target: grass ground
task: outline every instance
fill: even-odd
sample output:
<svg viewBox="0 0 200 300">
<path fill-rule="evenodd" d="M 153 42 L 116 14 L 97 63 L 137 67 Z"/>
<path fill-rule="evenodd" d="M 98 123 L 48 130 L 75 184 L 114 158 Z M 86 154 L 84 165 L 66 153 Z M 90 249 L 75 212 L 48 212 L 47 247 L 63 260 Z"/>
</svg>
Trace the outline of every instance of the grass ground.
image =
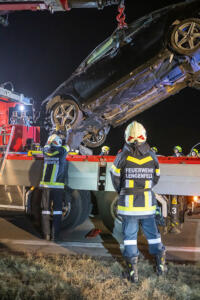
<svg viewBox="0 0 200 300">
<path fill-rule="evenodd" d="M 113 259 L 104 259 L 79 256 L 55 256 L 45 257 L 42 255 L 35 256 L 29 255 L 12 255 L 5 253 L 0 253 L 0 299 L 14 299 L 18 300 L 33 299 L 55 299 L 59 300 L 72 299 L 87 299 L 96 300 L 100 299 L 107 300 L 129 299 L 138 300 L 143 299 L 176 300 L 196 300 L 200 299 L 200 264 L 192 265 L 184 265 L 169 263 L 168 266 L 169 271 L 165 278 L 158 278 L 155 273 L 153 264 L 146 260 L 140 260 L 139 265 L 139 284 L 133 284 L 122 278 L 122 268 L 121 264 Z"/>
</svg>

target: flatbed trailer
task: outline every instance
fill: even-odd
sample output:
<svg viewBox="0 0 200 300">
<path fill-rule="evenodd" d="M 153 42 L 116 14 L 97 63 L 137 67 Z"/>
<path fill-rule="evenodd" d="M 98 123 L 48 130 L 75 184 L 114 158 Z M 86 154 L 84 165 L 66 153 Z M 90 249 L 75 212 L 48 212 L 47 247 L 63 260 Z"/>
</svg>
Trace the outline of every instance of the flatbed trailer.
<svg viewBox="0 0 200 300">
<path fill-rule="evenodd" d="M 91 212 L 93 203 L 101 217 L 105 225 L 112 231 L 118 231 L 122 223 L 116 213 L 117 194 L 114 190 L 112 184 L 109 170 L 116 156 L 100 156 L 68 155 L 67 158 L 68 164 L 68 169 L 66 173 L 66 183 L 68 187 L 65 192 L 65 197 L 63 213 L 63 228 L 72 229 L 84 222 Z M 0 202 L 0 207 L 8 209 L 17 208 L 26 210 L 28 214 L 34 218 L 35 222 L 39 224 L 41 211 L 40 206 L 42 191 L 39 187 L 40 180 L 43 168 L 43 155 L 34 150 L 27 153 L 8 153 L 6 160 L 3 174 L 0 178 L 0 187 L 1 191 Z M 163 214 L 166 219 L 173 216 L 173 211 L 176 209 L 181 222 L 184 222 L 184 215 L 186 211 L 191 211 L 192 205 L 192 198 L 200 196 L 200 159 L 187 157 L 168 157 L 158 156 L 161 172 L 161 177 L 159 183 L 153 188 L 163 209 Z M 3 154 L 0 154 L 0 163 L 3 159 Z"/>
<path fill-rule="evenodd" d="M 159 194 L 194 196 L 200 196 L 200 158 L 182 157 L 171 157 L 157 156 L 160 164 L 161 176 L 159 183 L 154 187 L 154 191 Z M 104 191 L 113 192 L 114 190 L 111 180 L 110 173 L 110 168 L 116 156 L 96 156 L 92 155 L 88 156 L 82 155 L 68 155 L 66 159 L 69 163 L 67 176 L 68 180 L 67 185 L 72 189 L 98 191 Z M 40 181 L 43 165 L 43 155 L 37 153 L 37 151 L 29 151 L 29 154 L 21 152 L 17 153 L 9 153 L 7 156 L 5 168 L 3 176 L 0 177 L 0 185 L 6 185 L 15 186 L 17 185 L 29 187 L 37 187 Z M 0 154 L 0 162 L 4 155 Z"/>
</svg>

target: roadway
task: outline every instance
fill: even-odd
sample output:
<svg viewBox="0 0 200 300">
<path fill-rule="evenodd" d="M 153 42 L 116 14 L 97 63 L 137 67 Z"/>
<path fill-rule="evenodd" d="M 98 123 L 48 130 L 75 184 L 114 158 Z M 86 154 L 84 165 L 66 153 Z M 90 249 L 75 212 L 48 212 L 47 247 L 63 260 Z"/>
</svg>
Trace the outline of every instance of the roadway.
<svg viewBox="0 0 200 300">
<path fill-rule="evenodd" d="M 121 237 L 113 237 L 110 231 L 106 228 L 98 217 L 88 219 L 81 225 L 71 231 L 63 230 L 61 233 L 61 240 L 56 243 L 46 241 L 41 238 L 40 234 L 32 224 L 30 220 L 23 212 L 17 211 L 6 211 L 0 210 L 0 251 L 8 251 L 14 253 L 20 253 L 29 252 L 35 254 L 41 253 L 46 254 L 83 254 L 95 256 L 109 257 L 112 256 L 121 256 L 121 252 L 123 249 L 123 245 Z M 194 262 L 200 260 L 200 216 L 188 216 L 183 226 L 182 232 L 179 234 L 172 234 L 162 235 L 167 251 L 167 259 L 174 261 L 187 261 Z M 142 234 L 140 234 L 139 241 L 139 247 L 142 253 L 145 255 L 147 254 L 147 244 Z M 93 229 L 99 229 L 101 232 L 95 237 L 87 237 L 87 234 Z"/>
</svg>

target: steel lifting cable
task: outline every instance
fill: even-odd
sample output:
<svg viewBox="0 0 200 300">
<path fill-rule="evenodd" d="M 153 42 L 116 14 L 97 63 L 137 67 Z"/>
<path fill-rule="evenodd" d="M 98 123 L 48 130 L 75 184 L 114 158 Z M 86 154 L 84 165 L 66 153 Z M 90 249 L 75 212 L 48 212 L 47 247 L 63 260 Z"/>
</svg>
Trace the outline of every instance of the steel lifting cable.
<svg viewBox="0 0 200 300">
<path fill-rule="evenodd" d="M 125 23 L 126 16 L 124 12 L 125 11 L 125 7 L 124 0 L 121 0 L 119 7 L 118 5 L 118 10 L 119 14 L 117 15 L 116 19 L 118 22 L 118 29 L 123 29 L 128 27 L 126 21 Z"/>
</svg>

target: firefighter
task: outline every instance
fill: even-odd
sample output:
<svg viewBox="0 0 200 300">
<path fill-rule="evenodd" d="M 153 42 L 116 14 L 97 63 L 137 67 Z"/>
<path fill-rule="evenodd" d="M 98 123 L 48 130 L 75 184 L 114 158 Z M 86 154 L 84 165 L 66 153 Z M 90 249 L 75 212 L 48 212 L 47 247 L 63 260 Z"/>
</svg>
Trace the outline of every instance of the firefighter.
<svg viewBox="0 0 200 300">
<path fill-rule="evenodd" d="M 173 156 L 175 157 L 179 157 L 184 156 L 182 152 L 182 147 L 180 146 L 174 146 L 173 150 L 174 152 Z"/>
<path fill-rule="evenodd" d="M 66 156 L 69 150 L 69 146 L 62 146 L 62 141 L 61 137 L 56 134 L 52 134 L 48 139 L 43 151 L 44 157 L 44 165 L 42 179 L 39 186 L 43 188 L 42 203 L 41 202 L 42 210 L 42 229 L 45 240 L 55 240 L 59 238 L 59 234 L 61 226 L 62 210 L 63 197 L 64 193 L 66 168 Z M 52 228 L 50 223 L 51 209 L 53 209 L 53 213 Z"/>
<path fill-rule="evenodd" d="M 137 265 L 139 252 L 137 246 L 137 235 L 140 224 L 149 243 L 149 252 L 156 257 L 156 265 L 157 275 L 163 275 L 166 269 L 165 264 L 165 248 L 161 241 L 161 236 L 159 232 L 155 221 L 155 217 L 157 202 L 152 187 L 159 181 L 160 173 L 159 164 L 155 153 L 151 151 L 150 147 L 146 142 L 146 131 L 140 123 L 134 121 L 125 129 L 125 140 L 126 142 L 121 152 L 117 154 L 116 158 L 111 168 L 111 177 L 114 188 L 119 194 L 117 210 L 119 215 L 122 217 L 122 224 L 124 244 L 124 250 L 123 255 L 127 264 L 127 271 L 125 273 L 130 281 L 134 282 L 138 282 L 138 274 Z"/>
<path fill-rule="evenodd" d="M 151 147 L 151 150 L 156 154 L 158 154 L 158 150 L 157 147 L 153 146 L 155 147 Z"/>
<path fill-rule="evenodd" d="M 192 157 L 199 158 L 199 153 L 197 149 L 195 148 L 193 148 L 190 153 L 189 156 Z"/>
<path fill-rule="evenodd" d="M 109 155 L 110 149 L 108 146 L 103 146 L 101 149 L 101 153 L 100 154 L 101 156 L 108 155 Z"/>
</svg>

